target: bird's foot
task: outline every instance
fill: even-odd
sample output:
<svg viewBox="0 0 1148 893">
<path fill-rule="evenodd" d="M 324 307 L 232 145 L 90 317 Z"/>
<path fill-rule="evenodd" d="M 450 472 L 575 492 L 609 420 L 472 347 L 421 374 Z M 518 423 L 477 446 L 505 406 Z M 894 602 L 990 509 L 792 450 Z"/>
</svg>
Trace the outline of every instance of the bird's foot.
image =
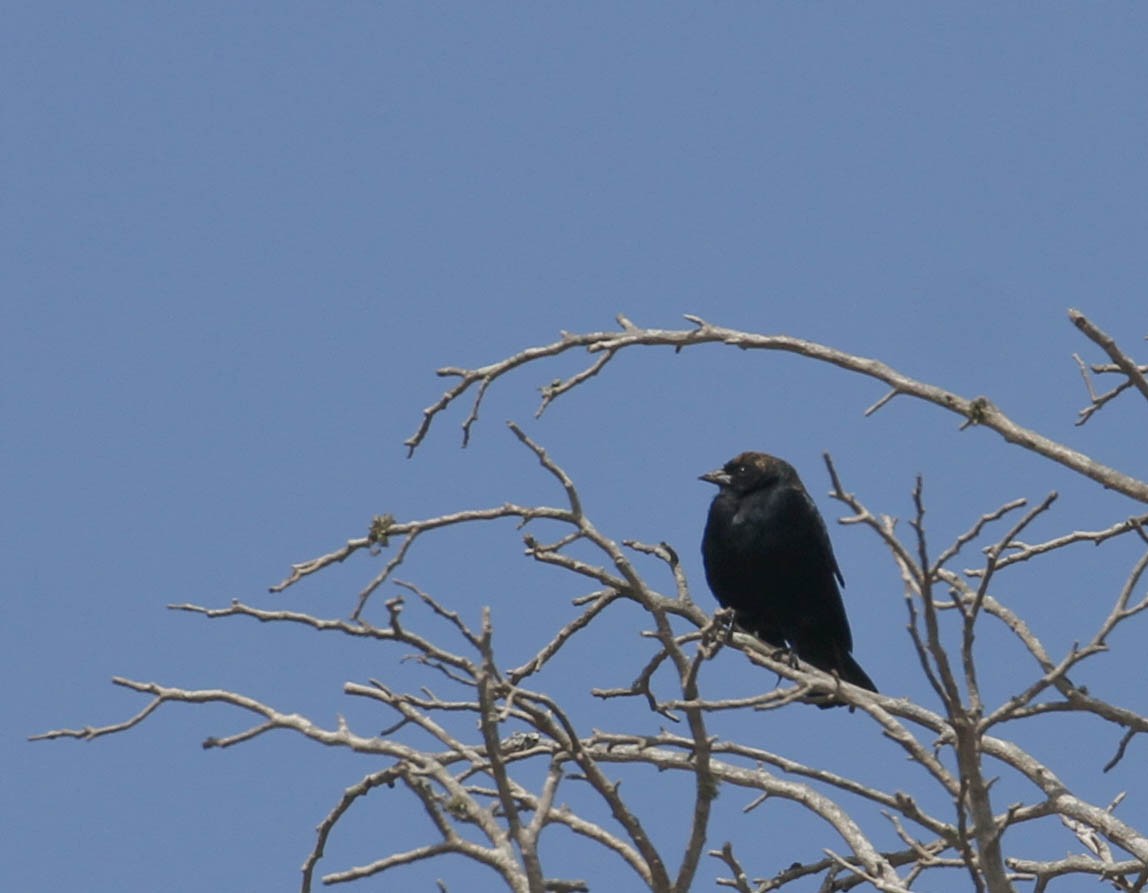
<svg viewBox="0 0 1148 893">
<path fill-rule="evenodd" d="M 782 645 L 777 647 L 770 655 L 771 659 L 785 663 L 792 669 L 799 669 L 799 664 L 798 657 L 795 651 L 787 645 Z"/>
</svg>

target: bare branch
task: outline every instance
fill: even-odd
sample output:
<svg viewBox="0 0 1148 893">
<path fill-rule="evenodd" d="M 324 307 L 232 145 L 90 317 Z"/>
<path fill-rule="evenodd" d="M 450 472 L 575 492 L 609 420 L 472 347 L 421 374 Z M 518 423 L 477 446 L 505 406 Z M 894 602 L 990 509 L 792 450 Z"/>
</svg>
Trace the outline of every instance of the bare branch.
<svg viewBox="0 0 1148 893">
<path fill-rule="evenodd" d="M 1117 889 L 1130 891 L 1143 889 L 1144 883 L 1143 879 L 1148 870 L 1143 863 L 1137 860 L 1127 860 L 1119 862 L 1105 862 L 1081 855 L 1068 857 L 1054 861 L 1044 862 L 1010 857 L 1008 864 L 1010 868 L 1038 881 L 1041 885 L 1036 889 L 1042 889 L 1049 880 L 1069 875 L 1092 875 L 1101 880 L 1117 882 Z"/>
<path fill-rule="evenodd" d="M 941 552 L 931 570 L 933 574 L 958 555 L 963 547 L 980 536 L 987 525 L 998 520 L 1010 512 L 1027 504 L 1027 500 L 1019 498 L 1006 503 L 993 511 L 982 515 L 971 528 L 957 537 L 953 544 Z M 996 566 L 1001 567 L 1001 560 L 997 560 Z"/>
<path fill-rule="evenodd" d="M 1113 338 L 1093 324 L 1090 320 L 1078 311 L 1071 308 L 1069 316 L 1074 325 L 1091 340 L 1104 350 L 1120 370 L 1137 389 L 1145 399 L 1148 399 L 1148 381 L 1135 362 L 1120 349 Z"/>
<path fill-rule="evenodd" d="M 1116 752 L 1109 762 L 1104 765 L 1103 770 L 1106 773 L 1113 769 L 1123 759 L 1128 745 L 1139 730 L 1135 729 L 1129 729 L 1121 739 Z"/>
<path fill-rule="evenodd" d="M 467 510 L 423 520 L 391 524 L 388 529 L 388 536 L 407 536 L 411 538 L 428 531 L 455 525 L 511 518 L 517 518 L 522 524 L 537 519 L 546 519 L 569 523 L 573 521 L 570 511 L 542 506 L 529 507 L 506 503 L 495 508 Z M 350 541 L 342 549 L 293 566 L 291 575 L 271 588 L 271 592 L 280 592 L 296 582 L 343 560 L 356 552 L 375 544 L 369 536 Z M 389 563 L 383 575 L 375 579 L 360 596 L 360 605 L 386 579 L 386 575 L 400 562 L 396 560 Z M 405 549 L 400 549 L 400 554 L 405 555 Z M 355 613 L 361 613 L 361 607 Z"/>
<path fill-rule="evenodd" d="M 367 776 L 354 785 L 345 790 L 339 802 L 318 826 L 316 844 L 302 866 L 303 879 L 301 889 L 303 893 L 311 893 L 315 868 L 324 855 L 327 842 L 334 827 L 356 801 L 367 794 L 371 790 L 382 785 L 393 787 L 399 774 L 393 766 Z"/>
<path fill-rule="evenodd" d="M 556 356 L 573 349 L 583 348 L 593 353 L 605 351 L 611 354 L 632 346 L 671 346 L 678 350 L 695 344 L 721 343 L 747 350 L 773 350 L 794 353 L 881 381 L 898 393 L 931 403 L 961 417 L 965 426 L 980 426 L 995 431 L 1008 442 L 1043 456 L 1116 491 L 1142 502 L 1148 502 L 1148 483 L 1097 462 L 1084 454 L 1016 423 L 985 397 L 968 398 L 907 376 L 877 360 L 858 356 L 814 342 L 782 335 L 760 335 L 712 325 L 695 316 L 686 318 L 696 325 L 690 330 L 641 329 L 629 328 L 614 332 L 600 332 L 577 335 L 566 333 L 557 342 L 524 350 L 506 359 L 475 370 L 447 369 L 439 373 L 459 376 L 462 380 L 425 411 L 419 429 L 405 442 L 411 453 L 428 433 L 432 419 L 475 383 L 491 382 L 518 367 L 540 359 Z"/>
<path fill-rule="evenodd" d="M 373 556 L 394 545 L 345 619 L 250 606 L 237 600 L 219 609 L 184 603 L 169 608 L 214 619 L 244 617 L 399 645 L 402 659 L 438 674 L 443 696 L 423 683 L 403 692 L 385 675 L 342 685 L 385 731 L 363 736 L 338 715 L 333 729 L 234 691 L 174 688 L 116 677 L 115 683 L 146 696 L 146 707 L 122 723 L 46 732 L 32 737 L 91 739 L 133 729 L 165 703 L 224 703 L 245 715 L 239 730 L 205 739 L 206 748 L 229 748 L 278 730 L 373 757 L 372 771 L 342 793 L 320 824 L 303 868 L 302 889 L 309 893 L 330 838 L 344 817 L 372 790 L 391 788 L 404 814 L 425 815 L 427 836 L 417 846 L 328 874 L 323 883 L 344 883 L 448 855 L 487 867 L 514 893 L 572 893 L 588 889 L 586 881 L 546 876 L 544 859 L 557 835 L 576 834 L 593 849 L 615 854 L 651 893 L 687 893 L 695 886 L 719 789 L 745 790 L 746 812 L 773 798 L 785 800 L 820 820 L 825 836 L 810 855 L 764 880 L 753 880 L 748 862 L 761 856 L 727 844 L 708 853 L 727 869 L 717 885 L 748 893 L 819 883 L 825 891 L 927 889 L 934 872 L 965 872 L 971 889 L 1001 893 L 1024 879 L 1040 891 L 1070 875 L 1089 876 L 1126 892 L 1148 887 L 1148 836 L 1115 810 L 1123 794 L 1105 805 L 1078 795 L 1031 752 L 994 733 L 1035 716 L 1053 724 L 1069 713 L 1111 737 L 1116 751 L 1104 771 L 1119 765 L 1135 736 L 1148 733 L 1148 717 L 1075 685 L 1068 672 L 1116 644 L 1115 630 L 1147 611 L 1148 551 L 1135 561 L 1118 593 L 1087 593 L 1111 605 L 1092 635 L 1053 655 L 1000 593 L 1000 571 L 1078 542 L 1101 543 L 1132 531 L 1148 544 L 1148 513 L 1101 530 L 1074 531 L 1032 546 L 1019 537 L 1053 503 L 1054 493 L 1035 506 L 1014 498 L 983 514 L 940 551 L 931 549 L 922 479 L 916 479 L 910 533 L 902 543 L 895 518 L 872 511 L 845 489 L 830 456 L 824 455 L 835 497 L 853 512 L 841 521 L 873 530 L 903 580 L 910 636 L 923 672 L 944 705 L 937 710 L 852 686 L 734 628 L 727 608 L 708 613 L 694 601 L 675 549 L 611 536 L 592 521 L 572 479 L 547 450 L 510 421 L 513 435 L 562 489 L 564 507 L 502 505 L 401 522 L 386 513 L 372 519 L 367 535 L 293 568 L 276 593 L 365 549 Z M 984 397 L 969 399 L 902 375 L 884 364 L 804 340 L 725 330 L 692 315 L 688 331 L 642 329 L 620 315 L 620 331 L 571 335 L 478 369 L 442 369 L 458 381 L 430 408 L 407 445 L 413 453 L 437 416 L 457 400 L 470 400 L 462 427 L 465 446 L 491 385 L 518 366 L 585 348 L 590 364 L 542 389 L 541 415 L 554 400 L 599 374 L 626 347 L 669 346 L 678 351 L 701 342 L 794 353 L 882 381 L 887 389 L 865 412 L 872 415 L 900 394 L 935 404 L 1018 445 L 1136 499 L 1148 502 L 1148 485 L 1016 424 Z M 486 608 L 479 628 L 467 612 L 393 576 L 415 546 L 445 527 L 500 520 L 557 522 L 561 531 L 545 541 L 523 535 L 525 557 L 594 582 L 574 601 L 574 615 L 526 646 L 527 662 L 507 671 L 496 660 L 494 626 Z M 729 711 L 792 709 L 793 702 L 849 704 L 849 737 L 866 735 L 923 770 L 882 788 L 847 770 L 802 762 L 777 752 L 714 734 Z M 620 598 L 635 603 L 646 620 L 632 654 L 637 675 L 629 687 L 594 689 L 597 698 L 641 697 L 651 712 L 675 722 L 674 731 L 639 732 L 654 719 L 639 700 L 628 713 L 639 722 L 579 733 L 583 719 L 545 692 L 521 687 L 557 670 L 556 656 L 594 655 L 595 622 Z M 674 810 L 682 859 L 672 871 L 626 791 L 635 770 L 684 773 L 693 793 Z M 1016 694 L 997 705 L 985 703 L 976 643 L 982 623 L 1002 623 L 1033 661 L 1009 670 Z M 1122 376 L 1122 384 L 1098 396 L 1084 361 L 1078 360 L 1092 404 L 1083 420 L 1132 386 L 1148 397 L 1145 371 L 1084 317 L 1072 310 L 1072 322 L 1114 361 L 1090 372 Z M 1058 827 L 1057 818 L 1089 854 L 1048 861 L 1017 858 L 1015 826 Z M 740 651 L 766 681 L 747 695 L 731 696 L 713 658 L 728 649 Z M 856 804 L 883 815 L 896 835 L 896 850 L 882 849 Z M 959 572 L 951 567 L 959 555 L 986 540 L 984 567 Z M 643 575 L 649 569 L 672 576 L 673 594 L 660 593 Z M 994 811 L 990 794 L 1000 777 L 1014 801 Z M 404 591 L 379 603 L 370 598 L 389 582 Z M 1011 514 L 1009 529 L 993 539 L 989 528 Z M 1019 589 L 1026 568 L 1004 577 Z M 559 798 L 578 784 L 570 806 Z"/>
<path fill-rule="evenodd" d="M 745 871 L 733 853 L 732 843 L 726 842 L 720 850 L 710 851 L 709 855 L 719 859 L 725 863 L 734 877 L 727 881 L 719 880 L 718 885 L 731 887 L 741 893 L 752 893 L 752 889 Z"/>
<path fill-rule="evenodd" d="M 668 543 L 664 542 L 654 545 L 642 543 L 634 540 L 622 540 L 623 545 L 636 551 L 657 557 L 666 563 L 670 569 L 675 582 L 678 600 L 686 604 L 692 603 L 687 582 L 679 560 L 678 554 Z"/>
<path fill-rule="evenodd" d="M 555 635 L 531 660 L 519 667 L 507 672 L 507 678 L 513 685 L 539 670 L 578 632 L 586 628 L 607 607 L 619 598 L 621 594 L 616 590 L 610 589 L 600 591 L 594 594 L 594 600 L 587 609 L 559 630 Z"/>
<path fill-rule="evenodd" d="M 1096 531 L 1076 531 L 1036 545 L 1025 544 L 1014 539 L 1008 542 L 1006 548 L 1016 550 L 1009 554 L 998 557 L 996 561 L 996 568 L 1000 569 L 1029 559 L 1035 556 L 1058 549 L 1077 542 L 1091 542 L 1097 545 L 1107 540 L 1148 525 L 1148 514 L 1131 517 L 1104 530 Z M 985 572 L 980 569 L 969 569 L 964 572 L 970 576 L 979 576 Z"/>
<path fill-rule="evenodd" d="M 87 741 L 133 728 L 154 712 L 166 700 L 161 697 L 157 697 L 134 716 L 123 722 L 100 727 L 87 726 L 81 729 L 59 729 L 29 736 L 28 741 L 51 740 L 62 738 L 74 738 Z M 128 681 L 117 677 L 112 680 L 116 685 L 128 685 Z"/>
<path fill-rule="evenodd" d="M 1104 394 L 1097 395 L 1089 375 L 1089 369 L 1077 353 L 1072 356 L 1079 366 L 1090 400 L 1090 405 L 1078 411 L 1078 419 L 1074 424 L 1079 427 L 1084 425 L 1094 414 L 1122 393 L 1133 387 L 1132 379 L 1126 379 Z M 1095 366 L 1092 371 L 1119 371 L 1115 365 L 1101 369 Z M 1148 365 L 1139 367 L 1141 372 L 1148 372 Z"/>
<path fill-rule="evenodd" d="M 597 358 L 590 366 L 578 373 L 564 380 L 556 381 L 542 388 L 542 400 L 535 414 L 536 419 L 541 417 L 550 403 L 558 397 L 589 379 L 597 375 L 615 355 L 616 351 L 607 351 Z"/>
<path fill-rule="evenodd" d="M 560 484 L 563 488 L 569 501 L 571 514 L 576 518 L 584 517 L 578 493 L 569 475 L 555 463 L 551 460 L 545 449 L 535 442 L 514 422 L 507 422 L 508 426 L 517 438 L 535 454 L 541 464 Z"/>
</svg>

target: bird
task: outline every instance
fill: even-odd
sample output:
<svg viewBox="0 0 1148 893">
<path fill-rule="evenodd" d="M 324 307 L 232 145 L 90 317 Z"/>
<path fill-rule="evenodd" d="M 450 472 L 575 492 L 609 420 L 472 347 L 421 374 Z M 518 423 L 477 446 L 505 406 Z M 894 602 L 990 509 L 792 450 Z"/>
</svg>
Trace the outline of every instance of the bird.
<svg viewBox="0 0 1148 893">
<path fill-rule="evenodd" d="M 699 478 L 720 488 L 709 508 L 701 548 L 707 584 L 720 604 L 733 610 L 736 624 L 759 639 L 849 683 L 876 693 L 876 685 L 852 656 L 853 640 L 840 589 L 845 583 L 833 551 L 825 523 L 794 467 L 784 460 L 761 452 L 744 452 Z M 819 707 L 839 706 L 833 700 Z"/>
</svg>

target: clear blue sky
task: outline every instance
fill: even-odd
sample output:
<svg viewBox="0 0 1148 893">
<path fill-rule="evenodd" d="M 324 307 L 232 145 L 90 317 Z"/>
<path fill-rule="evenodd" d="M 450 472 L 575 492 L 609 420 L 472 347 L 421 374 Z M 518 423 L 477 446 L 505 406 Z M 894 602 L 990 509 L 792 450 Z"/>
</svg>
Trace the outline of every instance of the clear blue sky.
<svg viewBox="0 0 1148 893">
<path fill-rule="evenodd" d="M 168 602 L 251 602 L 341 617 L 379 564 L 364 558 L 284 597 L 264 593 L 290 566 L 361 534 L 375 512 L 413 519 L 472 505 L 562 498 L 500 423 L 517 418 L 581 483 L 588 510 L 608 534 L 675 544 L 701 602 L 708 604 L 696 545 L 710 492 L 694 478 L 744 448 L 771 450 L 796 463 L 831 522 L 861 661 L 885 691 L 928 699 L 905 634 L 900 580 L 886 555 L 864 530 L 837 527 L 820 453 L 832 451 L 848 485 L 877 510 L 907 516 L 913 474 L 924 473 L 938 545 L 1004 500 L 1062 490 L 1062 506 L 1040 533 L 1111 524 L 1137 508 L 921 405 L 895 403 L 868 420 L 860 412 L 882 393 L 875 385 L 789 357 L 707 349 L 634 353 L 534 423 L 535 388 L 574 366 L 528 368 L 493 391 L 469 450 L 459 450 L 458 412 L 440 421 L 422 452 L 408 462 L 401 443 L 442 388 L 437 366 L 481 364 L 569 330 L 609 329 L 620 311 L 642 326 L 679 327 L 686 312 L 734 327 L 820 339 L 970 395 L 986 392 L 1021 421 L 1143 477 L 1144 410 L 1129 396 L 1083 430 L 1071 426 L 1085 395 L 1070 353 L 1088 348 L 1064 316 L 1076 305 L 1143 357 L 1148 277 L 1148 10 L 1129 4 L 690 4 L 138 3 L 6 4 L 2 46 L 2 369 L 5 723 L 0 888 L 23 891 L 280 891 L 294 888 L 316 824 L 372 763 L 277 734 L 225 752 L 200 750 L 200 741 L 246 727 L 227 710 L 168 707 L 132 733 L 89 743 L 24 741 L 37 730 L 121 721 L 145 702 L 109 684 L 113 674 L 188 687 L 233 687 L 331 725 L 342 711 L 366 729 L 392 720 L 341 696 L 343 680 L 413 680 L 394 651 L 248 622 L 209 621 L 164 610 Z M 404 573 L 473 618 L 492 604 L 509 663 L 568 612 L 576 584 L 525 565 L 510 527 L 425 542 Z M 1136 553 L 1116 543 L 1000 584 L 1053 649 L 1088 635 Z M 754 742 L 889 784 L 905 764 L 860 717 L 796 707 L 733 728 Z M 1077 787 L 1102 801 L 1141 776 L 1143 742 L 1116 774 L 1099 775 L 1119 736 L 1077 734 L 1050 720 L 1025 740 Z M 381 793 L 331 841 L 323 871 L 362 863 L 413 841 L 417 826 Z M 765 876 L 825 844 L 793 810 L 767 804 L 739 831 Z M 577 687 L 627 683 L 642 664 L 641 616 L 620 610 Z M 1144 712 L 1143 650 L 1127 632 L 1093 674 L 1102 693 Z M 428 890 L 440 875 L 462 890 L 495 889 L 492 878 L 453 863 L 362 888 Z M 674 783 L 659 776 L 636 781 L 657 839 L 675 840 Z M 649 715 L 586 704 L 584 725 L 658 727 Z M 741 692 L 765 685 L 732 653 L 711 678 Z M 986 656 L 990 679 L 1029 665 L 1005 649 Z M 1143 789 L 1120 807 L 1128 820 L 1148 820 Z M 588 861 L 570 872 L 599 881 L 614 867 Z M 1080 849 L 1064 835 L 1033 855 Z M 748 798 L 723 791 L 727 818 Z"/>
</svg>

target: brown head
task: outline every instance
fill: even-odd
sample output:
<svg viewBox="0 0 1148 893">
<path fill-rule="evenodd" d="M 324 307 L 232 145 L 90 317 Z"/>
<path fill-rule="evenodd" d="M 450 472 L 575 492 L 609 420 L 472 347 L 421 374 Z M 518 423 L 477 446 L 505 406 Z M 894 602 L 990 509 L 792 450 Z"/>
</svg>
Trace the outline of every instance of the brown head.
<svg viewBox="0 0 1148 893">
<path fill-rule="evenodd" d="M 720 468 L 701 475 L 699 479 L 716 485 L 723 489 L 729 489 L 737 493 L 746 493 L 779 483 L 800 483 L 796 470 L 787 462 L 777 457 L 759 452 L 748 451 L 740 454 L 727 462 Z"/>
</svg>

